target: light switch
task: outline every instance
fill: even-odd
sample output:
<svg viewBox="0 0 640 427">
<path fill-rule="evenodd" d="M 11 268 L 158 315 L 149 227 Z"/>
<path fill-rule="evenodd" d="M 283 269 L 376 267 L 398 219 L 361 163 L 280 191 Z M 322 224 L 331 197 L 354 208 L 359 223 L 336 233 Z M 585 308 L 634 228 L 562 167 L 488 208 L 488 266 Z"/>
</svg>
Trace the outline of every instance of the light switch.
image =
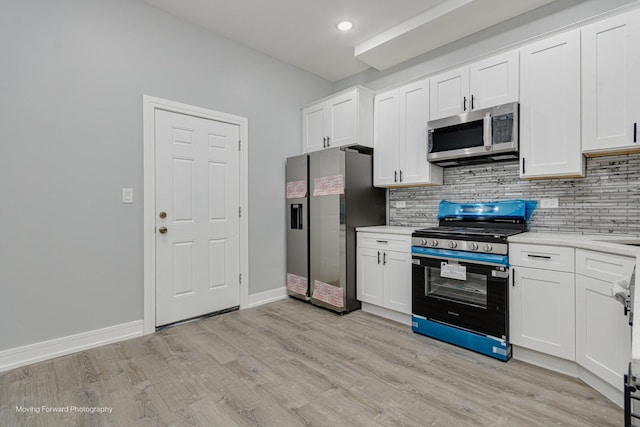
<svg viewBox="0 0 640 427">
<path fill-rule="evenodd" d="M 129 204 L 133 203 L 133 188 L 122 188 L 122 203 L 125 204 Z"/>
</svg>

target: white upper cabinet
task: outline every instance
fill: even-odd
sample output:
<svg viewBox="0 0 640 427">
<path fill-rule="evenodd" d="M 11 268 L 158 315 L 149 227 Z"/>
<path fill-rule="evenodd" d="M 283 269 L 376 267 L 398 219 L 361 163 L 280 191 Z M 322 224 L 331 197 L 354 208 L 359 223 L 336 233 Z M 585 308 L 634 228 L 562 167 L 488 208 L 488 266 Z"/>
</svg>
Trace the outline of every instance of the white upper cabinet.
<svg viewBox="0 0 640 427">
<path fill-rule="evenodd" d="M 373 93 L 362 87 L 355 87 L 302 109 L 302 136 L 303 142 L 302 151 L 306 153 L 327 148 L 356 144 L 371 147 L 373 146 Z"/>
<path fill-rule="evenodd" d="M 375 97 L 374 118 L 374 185 L 384 187 L 424 185 L 431 184 L 442 184 L 442 167 L 430 164 L 427 160 L 427 127 L 429 104 L 429 85 L 428 80 L 422 80 L 396 89 L 379 94 Z"/>
<path fill-rule="evenodd" d="M 438 75 L 431 78 L 430 83 L 431 92 L 430 105 L 430 119 L 433 120 L 456 115 L 469 110 L 469 66 L 461 67 Z"/>
<path fill-rule="evenodd" d="M 430 104 L 431 110 L 430 119 L 433 120 L 456 115 L 466 112 L 517 101 L 519 96 L 519 60 L 518 51 L 511 51 L 456 69 L 438 75 L 431 78 L 431 95 Z"/>
<path fill-rule="evenodd" d="M 392 186 L 397 184 L 398 178 L 399 144 L 399 90 L 395 89 L 387 92 L 376 95 L 374 105 L 374 186 Z"/>
<path fill-rule="evenodd" d="M 580 133 L 581 125 L 580 100 L 580 30 L 573 30 L 526 46 L 521 49 L 520 106 L 520 176 L 526 178 L 559 177 L 576 177 L 585 175 L 585 160 L 582 154 Z"/>
<path fill-rule="evenodd" d="M 594 155 L 621 152 L 640 151 L 637 132 L 637 127 L 640 120 L 640 80 L 638 76 L 640 69 L 640 9 L 600 21 L 582 28 L 582 150 L 588 155 Z"/>
<path fill-rule="evenodd" d="M 487 108 L 499 105 L 519 101 L 519 51 L 511 51 L 506 53 L 477 62 L 470 65 L 471 109 L 474 110 Z"/>
</svg>

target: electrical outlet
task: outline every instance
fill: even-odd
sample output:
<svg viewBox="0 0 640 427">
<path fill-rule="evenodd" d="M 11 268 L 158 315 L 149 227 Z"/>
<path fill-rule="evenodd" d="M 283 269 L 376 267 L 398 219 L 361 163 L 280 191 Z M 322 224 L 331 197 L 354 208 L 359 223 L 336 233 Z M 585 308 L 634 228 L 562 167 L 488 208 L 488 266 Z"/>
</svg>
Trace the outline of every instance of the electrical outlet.
<svg viewBox="0 0 640 427">
<path fill-rule="evenodd" d="M 404 201 L 396 201 L 395 207 L 398 208 L 406 208 L 406 202 Z"/>
<path fill-rule="evenodd" d="M 540 199 L 540 208 L 545 209 L 554 209 L 559 207 L 559 203 L 557 198 L 542 198 L 544 199 Z"/>
</svg>

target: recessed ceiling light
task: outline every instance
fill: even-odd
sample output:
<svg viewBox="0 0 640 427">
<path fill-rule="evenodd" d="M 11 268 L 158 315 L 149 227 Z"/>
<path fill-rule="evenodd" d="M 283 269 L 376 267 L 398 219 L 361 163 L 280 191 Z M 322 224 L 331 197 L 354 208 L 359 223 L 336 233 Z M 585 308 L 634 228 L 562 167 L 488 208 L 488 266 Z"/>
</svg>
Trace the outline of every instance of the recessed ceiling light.
<svg viewBox="0 0 640 427">
<path fill-rule="evenodd" d="M 342 31 L 347 31 L 353 28 L 353 23 L 349 21 L 343 21 L 337 24 L 337 28 Z"/>
</svg>

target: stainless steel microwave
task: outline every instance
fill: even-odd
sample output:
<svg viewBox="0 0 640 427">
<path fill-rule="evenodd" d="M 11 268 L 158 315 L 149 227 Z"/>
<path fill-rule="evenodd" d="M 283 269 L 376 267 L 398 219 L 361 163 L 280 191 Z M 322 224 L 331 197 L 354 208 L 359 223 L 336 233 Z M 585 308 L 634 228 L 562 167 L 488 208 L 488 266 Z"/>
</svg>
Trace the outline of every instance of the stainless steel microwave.
<svg viewBox="0 0 640 427">
<path fill-rule="evenodd" d="M 473 111 L 455 116 L 428 122 L 428 153 L 427 157 L 430 162 L 444 166 L 514 159 L 518 159 L 519 115 L 519 104 L 516 102 L 485 109 Z"/>
</svg>

